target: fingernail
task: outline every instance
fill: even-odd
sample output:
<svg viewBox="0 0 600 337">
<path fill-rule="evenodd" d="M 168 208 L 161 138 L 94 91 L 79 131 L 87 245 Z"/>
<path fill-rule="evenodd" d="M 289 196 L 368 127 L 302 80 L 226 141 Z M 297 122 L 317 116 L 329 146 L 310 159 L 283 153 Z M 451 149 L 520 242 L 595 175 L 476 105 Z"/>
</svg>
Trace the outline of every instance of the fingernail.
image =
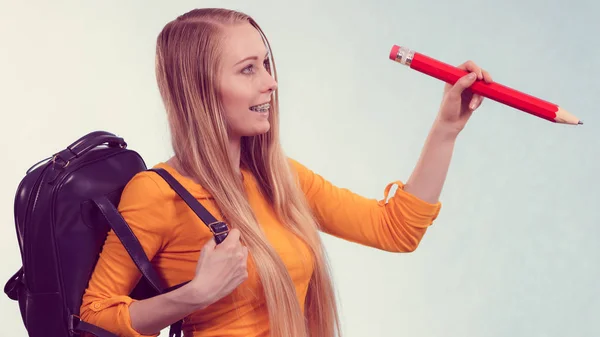
<svg viewBox="0 0 600 337">
<path fill-rule="evenodd" d="M 469 108 L 472 110 L 474 110 L 479 102 L 479 99 L 473 99 L 470 103 Z"/>
<path fill-rule="evenodd" d="M 469 74 L 468 77 L 470 79 L 474 79 L 477 75 L 477 74 L 473 72 Z"/>
</svg>

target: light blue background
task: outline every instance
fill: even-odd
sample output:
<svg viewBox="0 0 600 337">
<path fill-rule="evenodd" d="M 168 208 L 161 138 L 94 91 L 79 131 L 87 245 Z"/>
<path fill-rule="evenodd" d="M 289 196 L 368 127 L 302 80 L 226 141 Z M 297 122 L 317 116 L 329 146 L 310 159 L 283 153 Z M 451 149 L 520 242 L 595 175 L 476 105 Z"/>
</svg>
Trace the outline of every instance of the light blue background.
<svg viewBox="0 0 600 337">
<path fill-rule="evenodd" d="M 350 337 L 391 336 L 431 337 L 448 336 L 600 336 L 600 272 L 598 175 L 600 170 L 598 124 L 600 53 L 599 3 L 583 0 L 566 5 L 564 1 L 451 1 L 431 0 L 409 1 L 169 1 L 36 1 L 3 1 L 0 6 L 0 92 L 3 121 L 0 125 L 3 156 L 0 199 L 0 281 L 4 282 L 21 266 L 13 219 L 14 192 L 27 167 L 61 149 L 88 131 L 103 129 L 119 134 L 152 165 L 171 156 L 166 119 L 153 76 L 155 38 L 165 23 L 194 7 L 226 7 L 241 10 L 255 17 L 270 39 L 279 72 L 283 142 L 288 154 L 339 185 L 371 198 L 382 199 L 384 186 L 395 179 L 407 181 L 440 103 L 443 83 L 387 59 L 392 44 L 403 45 L 455 66 L 470 58 L 489 71 L 498 82 L 557 103 L 583 120 L 585 125 L 576 127 L 550 123 L 487 99 L 460 136 L 442 198 L 443 210 L 415 253 L 398 255 L 377 251 L 329 237 L 324 237 L 332 262 L 345 335 Z M 16 303 L 0 296 L 0 336 L 26 337 Z"/>
</svg>

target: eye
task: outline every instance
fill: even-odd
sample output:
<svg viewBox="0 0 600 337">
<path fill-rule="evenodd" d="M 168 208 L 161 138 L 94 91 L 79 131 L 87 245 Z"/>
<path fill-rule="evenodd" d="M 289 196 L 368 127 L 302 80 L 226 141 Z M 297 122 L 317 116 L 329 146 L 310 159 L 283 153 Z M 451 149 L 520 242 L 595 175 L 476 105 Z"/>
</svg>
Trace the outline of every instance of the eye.
<svg viewBox="0 0 600 337">
<path fill-rule="evenodd" d="M 249 65 L 242 69 L 242 73 L 247 74 L 252 74 L 254 69 L 254 65 L 252 64 Z"/>
<path fill-rule="evenodd" d="M 254 64 L 250 64 L 241 70 L 242 73 L 248 75 L 254 74 L 256 71 L 256 67 L 255 69 Z M 270 64 L 269 59 L 265 59 L 263 62 L 263 65 L 266 70 L 270 73 Z"/>
</svg>

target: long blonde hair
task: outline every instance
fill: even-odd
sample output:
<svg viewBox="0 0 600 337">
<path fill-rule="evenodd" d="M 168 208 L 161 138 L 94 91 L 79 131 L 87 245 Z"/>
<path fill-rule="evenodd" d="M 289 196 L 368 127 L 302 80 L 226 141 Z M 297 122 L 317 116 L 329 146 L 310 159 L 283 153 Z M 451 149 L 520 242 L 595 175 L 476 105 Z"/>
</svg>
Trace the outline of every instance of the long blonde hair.
<svg viewBox="0 0 600 337">
<path fill-rule="evenodd" d="M 289 160 L 284 154 L 279 141 L 279 112 L 277 91 L 273 94 L 269 119 L 271 127 L 267 133 L 251 137 L 243 137 L 241 144 L 241 165 L 252 172 L 256 177 L 262 192 L 270 202 L 282 223 L 308 245 L 313 255 L 314 269 L 309 285 L 303 314 L 297 299 L 294 285 L 281 259 L 266 239 L 243 192 L 243 184 L 231 164 L 228 149 L 228 133 L 219 96 L 218 79 L 220 69 L 221 35 L 222 29 L 227 25 L 251 23 L 262 36 L 270 55 L 270 73 L 276 78 L 276 70 L 269 42 L 258 24 L 249 16 L 239 12 L 223 9 L 196 9 L 180 16 L 166 25 L 157 38 L 156 61 L 157 81 L 167 112 L 175 155 L 182 169 L 194 178 L 211 193 L 228 224 L 240 230 L 243 240 L 252 257 L 263 288 L 269 314 L 270 335 L 274 337 L 332 337 L 340 333 L 337 306 L 323 247 L 318 232 L 318 225 L 291 169 Z"/>
</svg>

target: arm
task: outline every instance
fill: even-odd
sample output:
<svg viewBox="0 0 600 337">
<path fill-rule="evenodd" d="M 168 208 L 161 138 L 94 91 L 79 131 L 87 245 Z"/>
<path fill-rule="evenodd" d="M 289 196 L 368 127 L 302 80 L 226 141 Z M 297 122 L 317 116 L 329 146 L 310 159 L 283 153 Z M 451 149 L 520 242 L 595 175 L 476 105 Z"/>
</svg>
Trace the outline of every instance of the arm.
<svg viewBox="0 0 600 337">
<path fill-rule="evenodd" d="M 430 203 L 434 203 L 438 202 L 447 174 L 455 143 L 457 134 L 436 121 L 431 129 L 421 153 L 420 157 L 413 172 L 405 185 L 404 190 L 425 201 Z"/>
<path fill-rule="evenodd" d="M 460 78 L 454 85 L 446 84 L 444 88 L 444 94 L 438 115 L 429 134 L 417 164 L 405 187 L 406 191 L 428 202 L 437 202 L 444 184 L 457 136 L 465 126 L 475 110 L 482 104 L 483 96 L 475 95 L 468 89 L 478 78 L 488 83 L 493 82 L 490 74 L 471 61 L 468 61 L 458 67 L 471 73 Z"/>
<path fill-rule="evenodd" d="M 414 251 L 420 242 L 426 230 L 438 215 L 441 203 L 429 203 L 404 190 L 404 185 L 399 181 L 388 184 L 384 192 L 384 199 L 380 201 L 363 197 L 354 193 L 347 189 L 339 188 L 294 160 L 290 160 L 298 176 L 300 186 L 307 198 L 309 204 L 323 231 L 336 237 L 368 246 L 388 251 L 399 252 L 407 252 Z M 390 189 L 395 184 L 399 186 L 395 194 L 386 202 Z"/>
<path fill-rule="evenodd" d="M 142 334 L 153 335 L 158 334 L 161 330 L 187 316 L 191 313 L 198 310 L 203 309 L 209 305 L 208 296 L 198 292 L 195 287 L 191 286 L 190 282 L 182 287 L 167 293 L 139 301 L 132 302 L 129 308 L 129 312 L 133 329 Z"/>
<path fill-rule="evenodd" d="M 140 278 L 141 274 L 114 232 L 110 230 L 104 244 L 103 249 L 84 295 L 80 311 L 81 319 L 121 336 L 157 335 L 161 329 L 180 319 L 201 306 L 193 304 L 201 294 L 193 294 L 189 287 L 184 286 L 173 292 L 138 302 L 128 296 Z M 119 211 L 138 239 L 150 261 L 169 239 L 174 213 L 169 207 L 170 203 L 166 203 L 159 186 L 145 172 L 134 177 L 124 189 L 119 206 Z"/>
</svg>

